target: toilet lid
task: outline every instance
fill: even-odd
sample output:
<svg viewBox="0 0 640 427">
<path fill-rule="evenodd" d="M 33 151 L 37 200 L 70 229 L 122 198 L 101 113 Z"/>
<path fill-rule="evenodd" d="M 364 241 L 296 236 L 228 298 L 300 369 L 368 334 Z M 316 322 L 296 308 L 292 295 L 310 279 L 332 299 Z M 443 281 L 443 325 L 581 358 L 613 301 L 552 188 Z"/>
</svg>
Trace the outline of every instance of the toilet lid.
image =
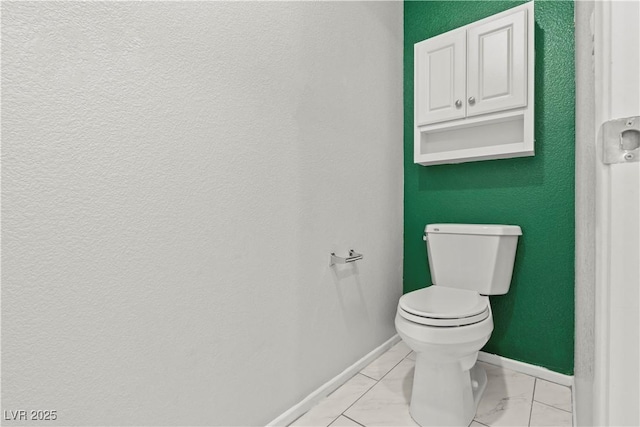
<svg viewBox="0 0 640 427">
<path fill-rule="evenodd" d="M 469 318 L 488 313 L 489 303 L 488 297 L 480 295 L 477 291 L 474 291 L 434 285 L 429 287 L 411 292 L 402 296 L 399 301 L 399 308 L 410 314 L 423 318 L 440 319 L 454 319 Z"/>
</svg>

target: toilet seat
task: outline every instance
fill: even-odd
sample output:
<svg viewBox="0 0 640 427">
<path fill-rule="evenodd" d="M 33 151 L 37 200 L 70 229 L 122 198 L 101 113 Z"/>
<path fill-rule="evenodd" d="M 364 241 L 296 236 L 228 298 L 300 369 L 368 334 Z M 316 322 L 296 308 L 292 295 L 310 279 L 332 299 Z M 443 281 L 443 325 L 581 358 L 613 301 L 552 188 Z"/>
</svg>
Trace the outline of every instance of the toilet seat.
<svg viewBox="0 0 640 427">
<path fill-rule="evenodd" d="M 398 313 L 407 320 L 429 326 L 450 327 L 470 325 L 486 319 L 490 314 L 488 297 L 482 295 L 474 291 L 435 285 L 405 294 L 400 299 L 398 307 Z"/>
<path fill-rule="evenodd" d="M 400 308 L 398 311 L 399 315 L 408 320 L 415 323 L 427 326 L 438 327 L 455 327 L 471 325 L 483 321 L 489 317 L 490 313 L 488 308 L 480 314 L 473 316 L 461 318 L 454 318 L 442 319 L 417 316 L 407 312 Z"/>
</svg>

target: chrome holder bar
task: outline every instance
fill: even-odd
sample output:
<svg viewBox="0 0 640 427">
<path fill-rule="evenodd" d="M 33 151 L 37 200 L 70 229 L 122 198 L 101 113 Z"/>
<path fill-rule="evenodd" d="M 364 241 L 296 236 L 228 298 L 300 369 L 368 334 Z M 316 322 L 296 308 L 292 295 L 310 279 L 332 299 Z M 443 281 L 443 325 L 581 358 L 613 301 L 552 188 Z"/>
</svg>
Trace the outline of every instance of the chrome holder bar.
<svg viewBox="0 0 640 427">
<path fill-rule="evenodd" d="M 352 249 L 350 249 L 348 257 L 341 257 L 334 254 L 336 253 L 331 253 L 330 262 L 330 266 L 337 264 L 344 264 L 354 262 L 363 259 L 363 254 L 357 253 Z"/>
</svg>

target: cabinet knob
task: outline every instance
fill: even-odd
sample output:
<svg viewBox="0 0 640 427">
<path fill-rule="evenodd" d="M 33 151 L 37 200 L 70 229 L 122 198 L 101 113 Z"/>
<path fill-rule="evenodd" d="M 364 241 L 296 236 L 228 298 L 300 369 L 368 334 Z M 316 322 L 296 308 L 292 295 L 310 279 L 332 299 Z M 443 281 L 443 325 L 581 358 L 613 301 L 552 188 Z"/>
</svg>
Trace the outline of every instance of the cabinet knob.
<svg viewBox="0 0 640 427">
<path fill-rule="evenodd" d="M 455 101 L 455 104 L 456 108 L 460 108 L 462 105 L 462 101 L 459 99 Z"/>
<path fill-rule="evenodd" d="M 475 101 L 475 97 L 472 96 L 468 98 L 468 102 L 470 105 L 474 105 L 476 100 Z"/>
</svg>

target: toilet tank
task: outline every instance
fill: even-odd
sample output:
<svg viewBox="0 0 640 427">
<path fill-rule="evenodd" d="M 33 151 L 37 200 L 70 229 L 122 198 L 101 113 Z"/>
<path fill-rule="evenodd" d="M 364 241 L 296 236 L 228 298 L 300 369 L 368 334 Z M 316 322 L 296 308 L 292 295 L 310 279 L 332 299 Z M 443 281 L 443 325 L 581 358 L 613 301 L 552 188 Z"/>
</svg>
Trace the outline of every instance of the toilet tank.
<svg viewBox="0 0 640 427">
<path fill-rule="evenodd" d="M 522 233 L 520 226 L 508 225 L 446 224 L 431 224 L 426 226 L 425 233 L 430 270 L 433 284 L 440 286 L 445 286 L 476 291 L 483 295 L 500 295 L 508 292 L 511 281 L 518 238 Z"/>
</svg>

